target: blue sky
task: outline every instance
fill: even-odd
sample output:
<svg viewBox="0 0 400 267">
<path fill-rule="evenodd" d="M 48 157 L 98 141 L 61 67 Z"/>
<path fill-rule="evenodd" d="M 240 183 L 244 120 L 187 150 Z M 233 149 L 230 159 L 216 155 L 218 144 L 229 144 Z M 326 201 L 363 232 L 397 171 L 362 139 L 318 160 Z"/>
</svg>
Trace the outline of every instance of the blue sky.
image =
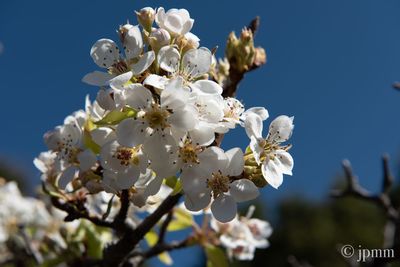
<svg viewBox="0 0 400 267">
<path fill-rule="evenodd" d="M 298 193 L 317 199 L 325 195 L 332 182 L 332 177 L 340 171 L 340 163 L 343 158 L 349 158 L 365 184 L 371 189 L 378 188 L 381 175 L 380 155 L 387 151 L 394 159 L 398 159 L 400 140 L 399 105 L 400 93 L 390 88 L 393 82 L 400 79 L 400 51 L 399 18 L 400 2 L 395 0 L 376 1 L 370 0 L 312 0 L 260 1 L 248 0 L 235 4 L 229 1 L 49 1 L 12 0 L 0 2 L 0 41 L 4 47 L 0 60 L 2 130 L 0 132 L 0 155 L 28 174 L 33 184 L 39 180 L 39 175 L 32 165 L 32 158 L 45 148 L 41 138 L 44 132 L 61 123 L 64 117 L 73 111 L 83 107 L 85 94 L 95 96 L 97 89 L 81 83 L 83 75 L 97 68 L 88 54 L 91 46 L 98 38 L 109 38 L 117 40 L 116 29 L 128 19 L 135 23 L 133 11 L 145 6 L 186 7 L 196 21 L 192 32 L 200 37 L 202 45 L 211 48 L 218 45 L 222 54 L 226 37 L 232 29 L 238 31 L 256 15 L 261 16 L 261 24 L 256 43 L 264 47 L 268 54 L 268 65 L 248 75 L 240 87 L 239 97 L 248 106 L 266 106 L 272 117 L 282 114 L 295 116 L 295 131 L 292 139 L 295 162 L 294 176 L 285 178 L 284 185 L 277 191 L 270 188 L 263 189 L 263 199 L 267 202 Z M 242 129 L 238 129 L 225 139 L 224 148 L 240 146 L 244 149 L 248 142 Z"/>
</svg>

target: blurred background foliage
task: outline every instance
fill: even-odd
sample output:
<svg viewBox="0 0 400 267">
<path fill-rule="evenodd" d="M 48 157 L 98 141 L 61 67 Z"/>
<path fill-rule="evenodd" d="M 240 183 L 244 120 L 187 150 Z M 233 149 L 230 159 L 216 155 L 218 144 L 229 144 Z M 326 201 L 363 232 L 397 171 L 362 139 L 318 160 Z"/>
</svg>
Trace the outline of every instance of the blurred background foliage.
<svg viewBox="0 0 400 267">
<path fill-rule="evenodd" d="M 355 247 L 370 248 L 381 248 L 383 243 L 383 231 L 386 221 L 384 213 L 374 204 L 350 197 L 335 199 L 329 197 L 327 191 L 327 196 L 323 199 L 315 200 L 299 195 L 288 197 L 280 201 L 276 207 L 268 207 L 262 201 L 254 202 L 257 208 L 254 217 L 262 218 L 271 222 L 274 230 L 273 234 L 269 240 L 271 245 L 267 250 L 257 250 L 254 260 L 250 262 L 232 261 L 231 267 L 257 267 L 262 266 L 285 267 L 296 266 L 289 263 L 289 258 L 295 259 L 304 267 L 310 266 L 317 267 L 344 267 L 349 266 L 340 254 L 340 246 L 349 244 Z M 0 162 L 0 177 L 17 181 L 25 195 L 35 191 L 27 182 L 26 175 L 17 169 L 12 167 L 5 161 Z M 392 193 L 392 199 L 397 208 L 400 204 L 400 186 L 399 181 L 397 177 L 397 185 Z M 344 178 L 339 176 L 335 179 L 336 185 L 332 188 L 342 188 L 344 184 Z M 207 265 L 204 256 L 198 254 L 199 259 L 195 265 L 199 267 Z M 242 215 L 247 212 L 248 204 L 241 211 Z M 394 263 L 392 267 L 400 267 L 400 263 Z"/>
</svg>

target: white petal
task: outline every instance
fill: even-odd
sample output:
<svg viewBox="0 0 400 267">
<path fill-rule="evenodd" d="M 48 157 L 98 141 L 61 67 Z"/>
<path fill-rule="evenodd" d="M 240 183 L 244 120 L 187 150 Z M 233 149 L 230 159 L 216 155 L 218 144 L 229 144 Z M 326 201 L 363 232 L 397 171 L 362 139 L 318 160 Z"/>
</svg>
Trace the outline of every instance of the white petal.
<svg viewBox="0 0 400 267">
<path fill-rule="evenodd" d="M 80 169 L 83 171 L 86 171 L 93 167 L 97 160 L 96 155 L 89 149 L 87 149 L 80 153 L 79 153 L 77 157 L 80 165 Z"/>
<path fill-rule="evenodd" d="M 219 221 L 225 223 L 230 221 L 234 219 L 237 213 L 237 205 L 233 197 L 228 195 L 222 194 L 215 199 L 214 200 L 211 205 L 211 210 L 214 217 Z"/>
<path fill-rule="evenodd" d="M 202 172 L 202 170 L 196 166 L 189 168 L 184 168 L 181 174 L 180 179 L 182 183 L 182 186 L 185 192 L 189 192 L 192 194 L 201 194 L 205 192 L 208 192 L 209 190 L 207 186 L 207 173 Z"/>
<path fill-rule="evenodd" d="M 176 73 L 179 69 L 180 55 L 178 50 L 172 46 L 163 46 L 158 53 L 157 59 L 158 61 L 159 67 L 164 70 L 171 73 Z"/>
<path fill-rule="evenodd" d="M 183 26 L 181 32 L 182 36 L 184 34 L 187 34 L 192 29 L 194 22 L 194 20 L 192 19 L 190 19 L 186 21 Z"/>
<path fill-rule="evenodd" d="M 94 61 L 98 66 L 103 68 L 107 68 L 111 66 L 119 60 L 119 50 L 115 42 L 109 39 L 100 39 L 93 45 L 91 49 L 90 54 Z"/>
<path fill-rule="evenodd" d="M 206 80 L 198 80 L 190 85 L 190 86 L 194 92 L 200 95 L 221 95 L 223 90 L 221 86 L 215 82 L 214 81 Z"/>
<path fill-rule="evenodd" d="M 253 153 L 253 155 L 258 165 L 262 164 L 261 163 L 260 157 L 264 150 L 263 146 L 260 145 L 263 139 L 257 139 L 256 137 L 252 136 L 250 139 L 250 144 L 249 146 Z"/>
<path fill-rule="evenodd" d="M 136 181 L 138 180 L 140 173 L 138 168 L 133 166 L 128 168 L 127 168 L 125 172 L 118 172 L 117 174 L 117 178 L 115 182 L 119 189 L 128 189 L 133 186 Z"/>
<path fill-rule="evenodd" d="M 163 22 L 165 19 L 165 11 L 163 7 L 159 7 L 157 10 L 156 17 L 155 15 L 155 20 L 158 25 L 159 26 L 161 27 L 163 23 Z"/>
<path fill-rule="evenodd" d="M 63 171 L 58 180 L 58 187 L 61 189 L 65 189 L 68 184 L 74 179 L 78 171 L 78 170 L 75 166 L 71 166 L 69 167 Z"/>
<path fill-rule="evenodd" d="M 107 127 L 100 127 L 95 129 L 90 132 L 92 138 L 94 142 L 100 146 L 102 146 L 111 141 L 111 140 L 115 140 L 116 138 L 115 132 L 111 129 Z"/>
<path fill-rule="evenodd" d="M 253 135 L 253 137 L 258 138 L 256 139 L 262 138 L 263 122 L 260 116 L 257 115 L 253 113 L 249 113 L 245 118 L 244 125 L 246 133 L 250 139 Z"/>
<path fill-rule="evenodd" d="M 111 97 L 110 92 L 107 91 L 103 89 L 100 89 L 98 92 L 96 99 L 97 102 L 100 106 L 102 108 L 105 110 L 111 110 L 115 109 L 115 105 L 116 106 L 113 98 Z"/>
<path fill-rule="evenodd" d="M 149 68 L 155 59 L 155 55 L 154 51 L 150 51 L 148 52 L 147 52 L 141 56 L 138 62 L 134 64 L 131 65 L 132 70 L 131 70 L 134 75 L 138 75 L 142 73 Z"/>
<path fill-rule="evenodd" d="M 276 157 L 280 164 L 280 168 L 283 174 L 290 175 L 292 175 L 292 170 L 294 165 L 294 161 L 291 155 L 287 152 L 283 150 L 278 150 L 274 153 L 276 153 Z"/>
<path fill-rule="evenodd" d="M 294 126 L 293 123 L 293 117 L 289 117 L 285 115 L 281 115 L 271 122 L 269 129 L 268 139 L 277 142 L 284 142 L 288 140 L 291 137 Z"/>
<path fill-rule="evenodd" d="M 144 126 L 139 122 L 131 118 L 122 121 L 117 127 L 116 132 L 118 143 L 126 147 L 134 147 L 138 145 L 143 143 L 145 137 L 145 133 L 142 133 L 141 129 L 142 130 Z"/>
<path fill-rule="evenodd" d="M 266 120 L 269 116 L 268 110 L 263 107 L 253 107 L 248 109 L 247 109 L 245 113 L 243 115 L 245 116 L 250 113 L 254 113 L 260 116 L 262 120 Z"/>
<path fill-rule="evenodd" d="M 124 37 L 123 42 L 125 53 L 127 59 L 132 59 L 137 57 L 142 53 L 143 47 L 143 41 L 141 32 L 138 26 L 131 26 L 128 31 Z"/>
<path fill-rule="evenodd" d="M 203 126 L 199 126 L 195 128 L 191 130 L 190 130 L 189 134 L 194 144 L 202 146 L 206 146 L 211 144 L 215 139 L 215 134 L 212 128 L 211 127 Z"/>
<path fill-rule="evenodd" d="M 125 103 L 131 107 L 137 110 L 143 109 L 151 105 L 152 100 L 153 98 L 151 93 L 147 88 L 142 85 L 138 83 L 134 84 L 131 84 L 127 85 L 123 93 L 125 99 Z"/>
<path fill-rule="evenodd" d="M 161 107 L 171 109 L 175 109 L 180 108 L 186 105 L 188 101 L 190 95 L 189 91 L 184 88 L 183 87 L 183 80 L 181 77 L 177 77 L 177 78 L 170 80 L 166 86 L 166 87 L 161 93 Z"/>
<path fill-rule="evenodd" d="M 261 167 L 262 173 L 265 179 L 268 183 L 269 184 L 276 189 L 282 184 L 283 180 L 283 174 L 281 170 L 279 165 L 277 165 L 274 161 L 267 158 L 265 162 L 264 161 Z"/>
<path fill-rule="evenodd" d="M 247 201 L 257 198 L 259 194 L 259 190 L 258 189 L 254 184 L 253 182 L 247 179 L 241 179 L 239 180 L 235 180 L 235 181 L 231 183 L 230 192 L 230 194 L 235 198 L 236 202 L 240 202 Z"/>
<path fill-rule="evenodd" d="M 163 178 L 171 176 L 176 174 L 178 170 L 176 162 L 176 153 L 174 153 L 174 148 L 176 151 L 176 147 L 175 140 L 169 134 L 163 135 L 159 133 L 155 133 L 147 138 L 143 146 L 143 152 L 147 155 L 151 162 L 151 168 L 156 172 L 157 176 L 161 176 Z"/>
<path fill-rule="evenodd" d="M 211 200 L 211 193 L 209 192 L 201 194 L 194 194 L 186 193 L 185 191 L 185 198 L 184 203 L 186 208 L 191 211 L 198 211 L 203 209 L 207 207 L 209 204 Z"/>
<path fill-rule="evenodd" d="M 113 75 L 105 72 L 95 71 L 85 75 L 82 79 L 83 82 L 94 86 L 107 86 L 112 78 L 115 76 Z"/>
<path fill-rule="evenodd" d="M 121 74 L 117 76 L 111 80 L 110 81 L 110 87 L 116 90 L 122 90 L 124 85 L 131 79 L 133 75 L 132 72 L 128 72 Z"/>
<path fill-rule="evenodd" d="M 224 174 L 231 176 L 235 176 L 239 175 L 243 172 L 244 166 L 244 158 L 242 150 L 239 148 L 233 148 L 225 152 L 229 160 L 229 163 L 227 167 L 227 173 Z"/>
<path fill-rule="evenodd" d="M 169 79 L 162 76 L 157 75 L 153 74 L 151 74 L 144 80 L 143 84 L 146 85 L 147 85 L 160 89 L 165 89 L 166 84 L 168 83 Z"/>
<path fill-rule="evenodd" d="M 204 47 L 202 47 L 198 49 L 192 49 L 186 52 L 183 57 L 182 62 L 182 67 L 185 72 L 189 74 L 193 78 L 195 78 L 207 73 L 210 69 L 211 64 L 212 60 L 212 56 L 211 51 Z"/>
<path fill-rule="evenodd" d="M 169 116 L 168 118 L 168 122 L 175 127 L 182 130 L 187 131 L 194 129 L 197 123 L 196 109 L 189 106 L 187 106 L 183 109 L 174 109 L 174 113 Z"/>
<path fill-rule="evenodd" d="M 207 148 L 202 152 L 198 155 L 198 158 L 200 163 L 197 167 L 201 168 L 205 175 L 210 174 L 213 172 L 220 170 L 226 170 L 229 163 L 229 160 L 227 156 L 224 151 L 220 148 L 215 146 L 212 146 Z"/>
</svg>

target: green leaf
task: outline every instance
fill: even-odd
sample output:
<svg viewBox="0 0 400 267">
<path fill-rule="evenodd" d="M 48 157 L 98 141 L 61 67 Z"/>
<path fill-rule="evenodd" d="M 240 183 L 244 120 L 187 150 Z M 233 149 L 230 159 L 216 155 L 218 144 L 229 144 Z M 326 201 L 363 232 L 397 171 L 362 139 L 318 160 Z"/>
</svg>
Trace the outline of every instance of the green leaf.
<svg viewBox="0 0 400 267">
<path fill-rule="evenodd" d="M 101 148 L 98 144 L 94 142 L 91 135 L 89 131 L 85 130 L 84 132 L 83 139 L 84 145 L 94 153 L 99 155 Z"/>
<path fill-rule="evenodd" d="M 137 112 L 133 109 L 132 108 L 124 107 L 122 111 L 114 110 L 110 112 L 102 119 L 93 123 L 96 125 L 99 126 L 106 126 L 115 125 L 125 119 L 135 117 Z"/>
<path fill-rule="evenodd" d="M 167 228 L 167 231 L 179 231 L 187 228 L 193 226 L 193 218 L 192 214 L 185 210 L 180 208 L 175 208 L 174 213 L 174 218 L 170 223 Z"/>
<path fill-rule="evenodd" d="M 207 267 L 228 267 L 229 265 L 225 252 L 220 248 L 209 244 L 210 245 L 206 245 L 205 250 L 205 251 L 207 258 Z"/>
<path fill-rule="evenodd" d="M 167 265 L 172 265 L 173 263 L 173 261 L 169 254 L 170 253 L 164 252 L 158 255 L 158 259 L 163 263 Z"/>
<path fill-rule="evenodd" d="M 95 259 L 100 259 L 102 256 L 103 246 L 104 244 L 102 238 L 101 239 L 102 233 L 101 235 L 102 230 L 94 225 L 85 221 L 82 221 L 81 224 L 84 231 L 87 244 L 87 250 L 88 256 L 89 256 Z"/>
<path fill-rule="evenodd" d="M 175 187 L 174 187 L 172 192 L 171 193 L 172 197 L 173 196 L 180 193 L 182 190 L 182 185 L 180 180 L 178 180 L 175 185 Z"/>
<path fill-rule="evenodd" d="M 153 231 L 149 231 L 145 236 L 145 239 L 149 246 L 152 246 L 156 244 L 158 239 L 158 237 L 157 233 Z"/>
</svg>

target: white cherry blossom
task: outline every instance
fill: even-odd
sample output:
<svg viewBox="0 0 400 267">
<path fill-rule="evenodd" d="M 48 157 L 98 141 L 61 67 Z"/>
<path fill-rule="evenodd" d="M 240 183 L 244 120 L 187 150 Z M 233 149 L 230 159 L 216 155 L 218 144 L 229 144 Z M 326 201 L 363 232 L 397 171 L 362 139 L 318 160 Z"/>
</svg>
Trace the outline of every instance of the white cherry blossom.
<svg viewBox="0 0 400 267">
<path fill-rule="evenodd" d="M 282 146 L 281 143 L 288 141 L 292 133 L 294 127 L 293 122 L 293 117 L 289 117 L 284 115 L 279 116 L 275 120 L 271 122 L 268 135 L 266 139 L 263 139 L 262 134 L 262 118 L 255 113 L 247 115 L 245 122 L 245 126 L 246 132 L 250 139 L 250 148 L 252 151 L 255 159 L 258 164 L 261 165 L 261 170 L 263 175 L 266 180 L 272 187 L 277 188 L 283 183 L 283 174 L 292 175 L 292 171 L 294 164 L 293 158 L 287 151 L 290 146 Z"/>
<path fill-rule="evenodd" d="M 206 208 L 211 202 L 211 210 L 215 218 L 223 223 L 231 220 L 235 217 L 237 209 L 236 202 L 248 201 L 257 197 L 259 193 L 257 188 L 249 179 L 241 179 L 235 180 L 234 177 L 240 175 L 243 171 L 244 164 L 242 151 L 238 148 L 231 149 L 225 153 L 221 148 L 213 146 L 205 149 L 202 153 L 198 155 L 198 164 L 184 172 L 180 176 L 185 194 L 185 204 L 186 208 L 192 211 L 197 211 Z"/>
<path fill-rule="evenodd" d="M 138 26 L 127 24 L 120 27 L 120 38 L 124 48 L 125 59 L 120 56 L 120 50 L 115 42 L 109 39 L 99 39 L 91 48 L 90 54 L 96 64 L 101 68 L 106 68 L 107 72 L 96 71 L 89 73 L 83 77 L 83 81 L 88 84 L 98 86 L 106 86 L 116 84 L 122 84 L 127 82 L 134 76 L 140 75 L 142 73 L 152 64 L 155 58 L 155 54 L 154 51 L 149 51 L 143 54 L 143 46 L 144 46 L 141 32 Z"/>
</svg>

